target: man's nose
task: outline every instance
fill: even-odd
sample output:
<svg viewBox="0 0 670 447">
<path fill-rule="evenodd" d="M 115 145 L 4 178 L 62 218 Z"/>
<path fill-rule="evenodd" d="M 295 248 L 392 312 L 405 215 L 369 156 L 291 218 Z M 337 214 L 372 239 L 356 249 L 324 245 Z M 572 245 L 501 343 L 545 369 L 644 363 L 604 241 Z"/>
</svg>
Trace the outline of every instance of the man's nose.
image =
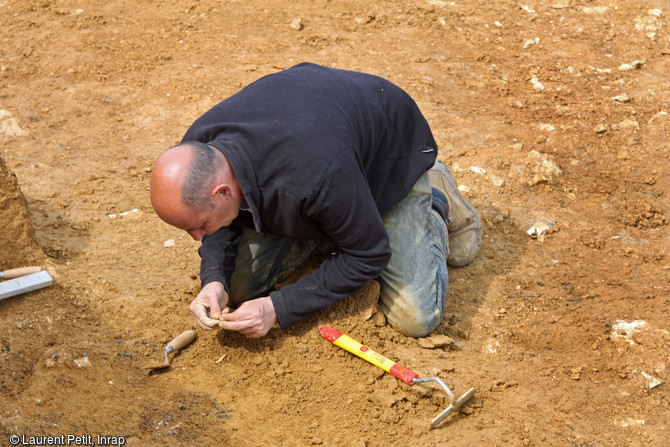
<svg viewBox="0 0 670 447">
<path fill-rule="evenodd" d="M 193 230 L 187 231 L 190 236 L 196 241 L 200 241 L 202 238 L 204 234 L 204 230 L 200 229 L 195 229 L 197 230 Z"/>
</svg>

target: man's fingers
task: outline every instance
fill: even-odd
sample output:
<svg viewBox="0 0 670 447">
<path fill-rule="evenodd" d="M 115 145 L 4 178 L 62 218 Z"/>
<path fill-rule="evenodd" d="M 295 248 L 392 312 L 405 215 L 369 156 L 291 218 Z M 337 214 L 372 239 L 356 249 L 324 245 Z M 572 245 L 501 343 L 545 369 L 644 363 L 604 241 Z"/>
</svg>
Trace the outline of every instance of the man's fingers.
<svg viewBox="0 0 670 447">
<path fill-rule="evenodd" d="M 230 321 L 228 322 L 240 321 L 244 319 L 248 316 L 247 314 L 238 309 L 232 312 L 227 307 L 221 314 L 219 318 L 220 321 Z"/>
<path fill-rule="evenodd" d="M 219 326 L 224 329 L 243 332 L 246 329 L 254 325 L 254 320 L 252 316 L 245 312 L 239 310 L 231 312 L 224 311 L 220 316 L 219 321 Z"/>
<path fill-rule="evenodd" d="M 261 337 L 266 334 L 260 332 L 257 325 L 253 324 L 248 320 L 243 320 L 241 321 L 220 321 L 219 324 L 220 327 L 225 330 L 234 331 L 238 332 L 248 337 L 255 338 Z"/>
<path fill-rule="evenodd" d="M 225 324 L 225 328 L 222 324 L 221 327 L 231 330 L 238 330 L 237 328 L 244 325 L 245 322 L 248 325 L 251 320 L 252 320 L 249 315 L 238 310 L 232 312 L 223 310 L 225 311 L 221 314 L 219 318 L 219 323 Z"/>
<path fill-rule="evenodd" d="M 211 313 L 212 318 L 218 320 L 218 319 L 221 314 L 221 313 L 218 301 L 218 297 L 210 295 L 208 297 Z"/>
<path fill-rule="evenodd" d="M 218 326 L 218 320 L 209 317 L 207 311 L 208 307 L 203 303 L 197 303 L 193 306 L 192 311 L 196 319 L 202 328 L 207 329 L 212 329 Z"/>
<path fill-rule="evenodd" d="M 235 321 L 219 321 L 219 327 L 226 330 L 237 331 L 239 331 L 247 327 L 247 325 L 243 323 Z"/>
<path fill-rule="evenodd" d="M 196 321 L 201 328 L 205 330 L 212 330 L 215 328 L 209 327 L 207 326 L 202 323 L 196 318 Z"/>
<path fill-rule="evenodd" d="M 243 309 L 239 309 L 230 313 L 224 311 L 220 316 L 219 327 L 225 330 L 236 331 L 250 338 L 256 338 L 264 336 L 267 331 L 261 330 L 262 322 L 256 312 L 250 312 Z"/>
<path fill-rule="evenodd" d="M 212 330 L 218 327 L 219 326 L 219 322 L 217 320 L 213 320 L 206 317 L 202 318 L 195 318 L 198 323 L 203 329 Z"/>
<path fill-rule="evenodd" d="M 240 332 L 248 337 L 261 337 L 266 335 L 276 321 L 276 315 L 269 297 L 264 298 L 260 298 L 244 302 L 237 310 L 229 313 L 225 311 L 219 316 L 219 326 L 223 329 Z"/>
</svg>

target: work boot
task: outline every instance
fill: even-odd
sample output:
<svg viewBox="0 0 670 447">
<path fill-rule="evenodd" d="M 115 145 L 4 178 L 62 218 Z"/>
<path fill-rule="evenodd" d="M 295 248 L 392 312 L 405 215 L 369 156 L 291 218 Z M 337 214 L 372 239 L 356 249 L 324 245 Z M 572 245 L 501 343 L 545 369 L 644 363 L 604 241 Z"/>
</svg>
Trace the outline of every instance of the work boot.
<svg viewBox="0 0 670 447">
<path fill-rule="evenodd" d="M 459 192 L 455 180 L 447 167 L 440 162 L 436 162 L 429 172 L 431 186 L 444 194 L 447 200 L 448 208 L 446 221 L 448 230 L 449 252 L 446 262 L 451 266 L 465 266 L 473 260 L 478 252 L 481 241 L 481 223 L 478 215 L 474 208 Z"/>
</svg>

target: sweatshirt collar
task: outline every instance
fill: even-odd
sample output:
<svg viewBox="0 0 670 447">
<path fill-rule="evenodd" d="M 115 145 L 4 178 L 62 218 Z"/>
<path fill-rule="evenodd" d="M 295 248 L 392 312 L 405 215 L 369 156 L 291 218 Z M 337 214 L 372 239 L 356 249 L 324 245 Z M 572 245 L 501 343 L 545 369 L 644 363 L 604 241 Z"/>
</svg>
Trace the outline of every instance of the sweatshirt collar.
<svg viewBox="0 0 670 447">
<path fill-rule="evenodd" d="M 218 149 L 227 159 L 241 187 L 244 198 L 240 208 L 250 211 L 253 217 L 254 226 L 257 232 L 262 232 L 262 225 L 259 210 L 262 204 L 262 200 L 258 186 L 255 171 L 246 153 L 230 138 L 222 140 L 220 135 L 217 140 L 207 143 Z"/>
</svg>

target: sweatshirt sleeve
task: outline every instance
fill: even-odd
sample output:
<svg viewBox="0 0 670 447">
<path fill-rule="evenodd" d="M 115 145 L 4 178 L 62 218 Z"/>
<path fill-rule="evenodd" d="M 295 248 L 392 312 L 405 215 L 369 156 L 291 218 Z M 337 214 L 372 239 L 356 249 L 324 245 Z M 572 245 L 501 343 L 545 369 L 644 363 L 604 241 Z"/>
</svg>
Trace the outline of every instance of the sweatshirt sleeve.
<svg viewBox="0 0 670 447">
<path fill-rule="evenodd" d="M 203 237 L 202 244 L 198 250 L 201 259 L 200 276 L 202 287 L 211 282 L 218 281 L 225 285 L 225 289 L 230 292 L 231 278 L 235 268 L 235 260 L 237 253 L 238 245 L 242 232 L 242 228 L 237 225 L 231 225 L 220 229 L 216 232 L 208 236 Z"/>
<path fill-rule="evenodd" d="M 391 253 L 388 236 L 357 157 L 352 150 L 340 155 L 324 177 L 317 194 L 302 207 L 305 217 L 318 222 L 323 230 L 337 245 L 337 254 L 323 262 L 320 267 L 297 282 L 270 294 L 281 328 L 286 329 L 300 321 L 308 318 L 327 306 L 352 295 L 370 280 L 378 277 L 389 262 Z"/>
</svg>

